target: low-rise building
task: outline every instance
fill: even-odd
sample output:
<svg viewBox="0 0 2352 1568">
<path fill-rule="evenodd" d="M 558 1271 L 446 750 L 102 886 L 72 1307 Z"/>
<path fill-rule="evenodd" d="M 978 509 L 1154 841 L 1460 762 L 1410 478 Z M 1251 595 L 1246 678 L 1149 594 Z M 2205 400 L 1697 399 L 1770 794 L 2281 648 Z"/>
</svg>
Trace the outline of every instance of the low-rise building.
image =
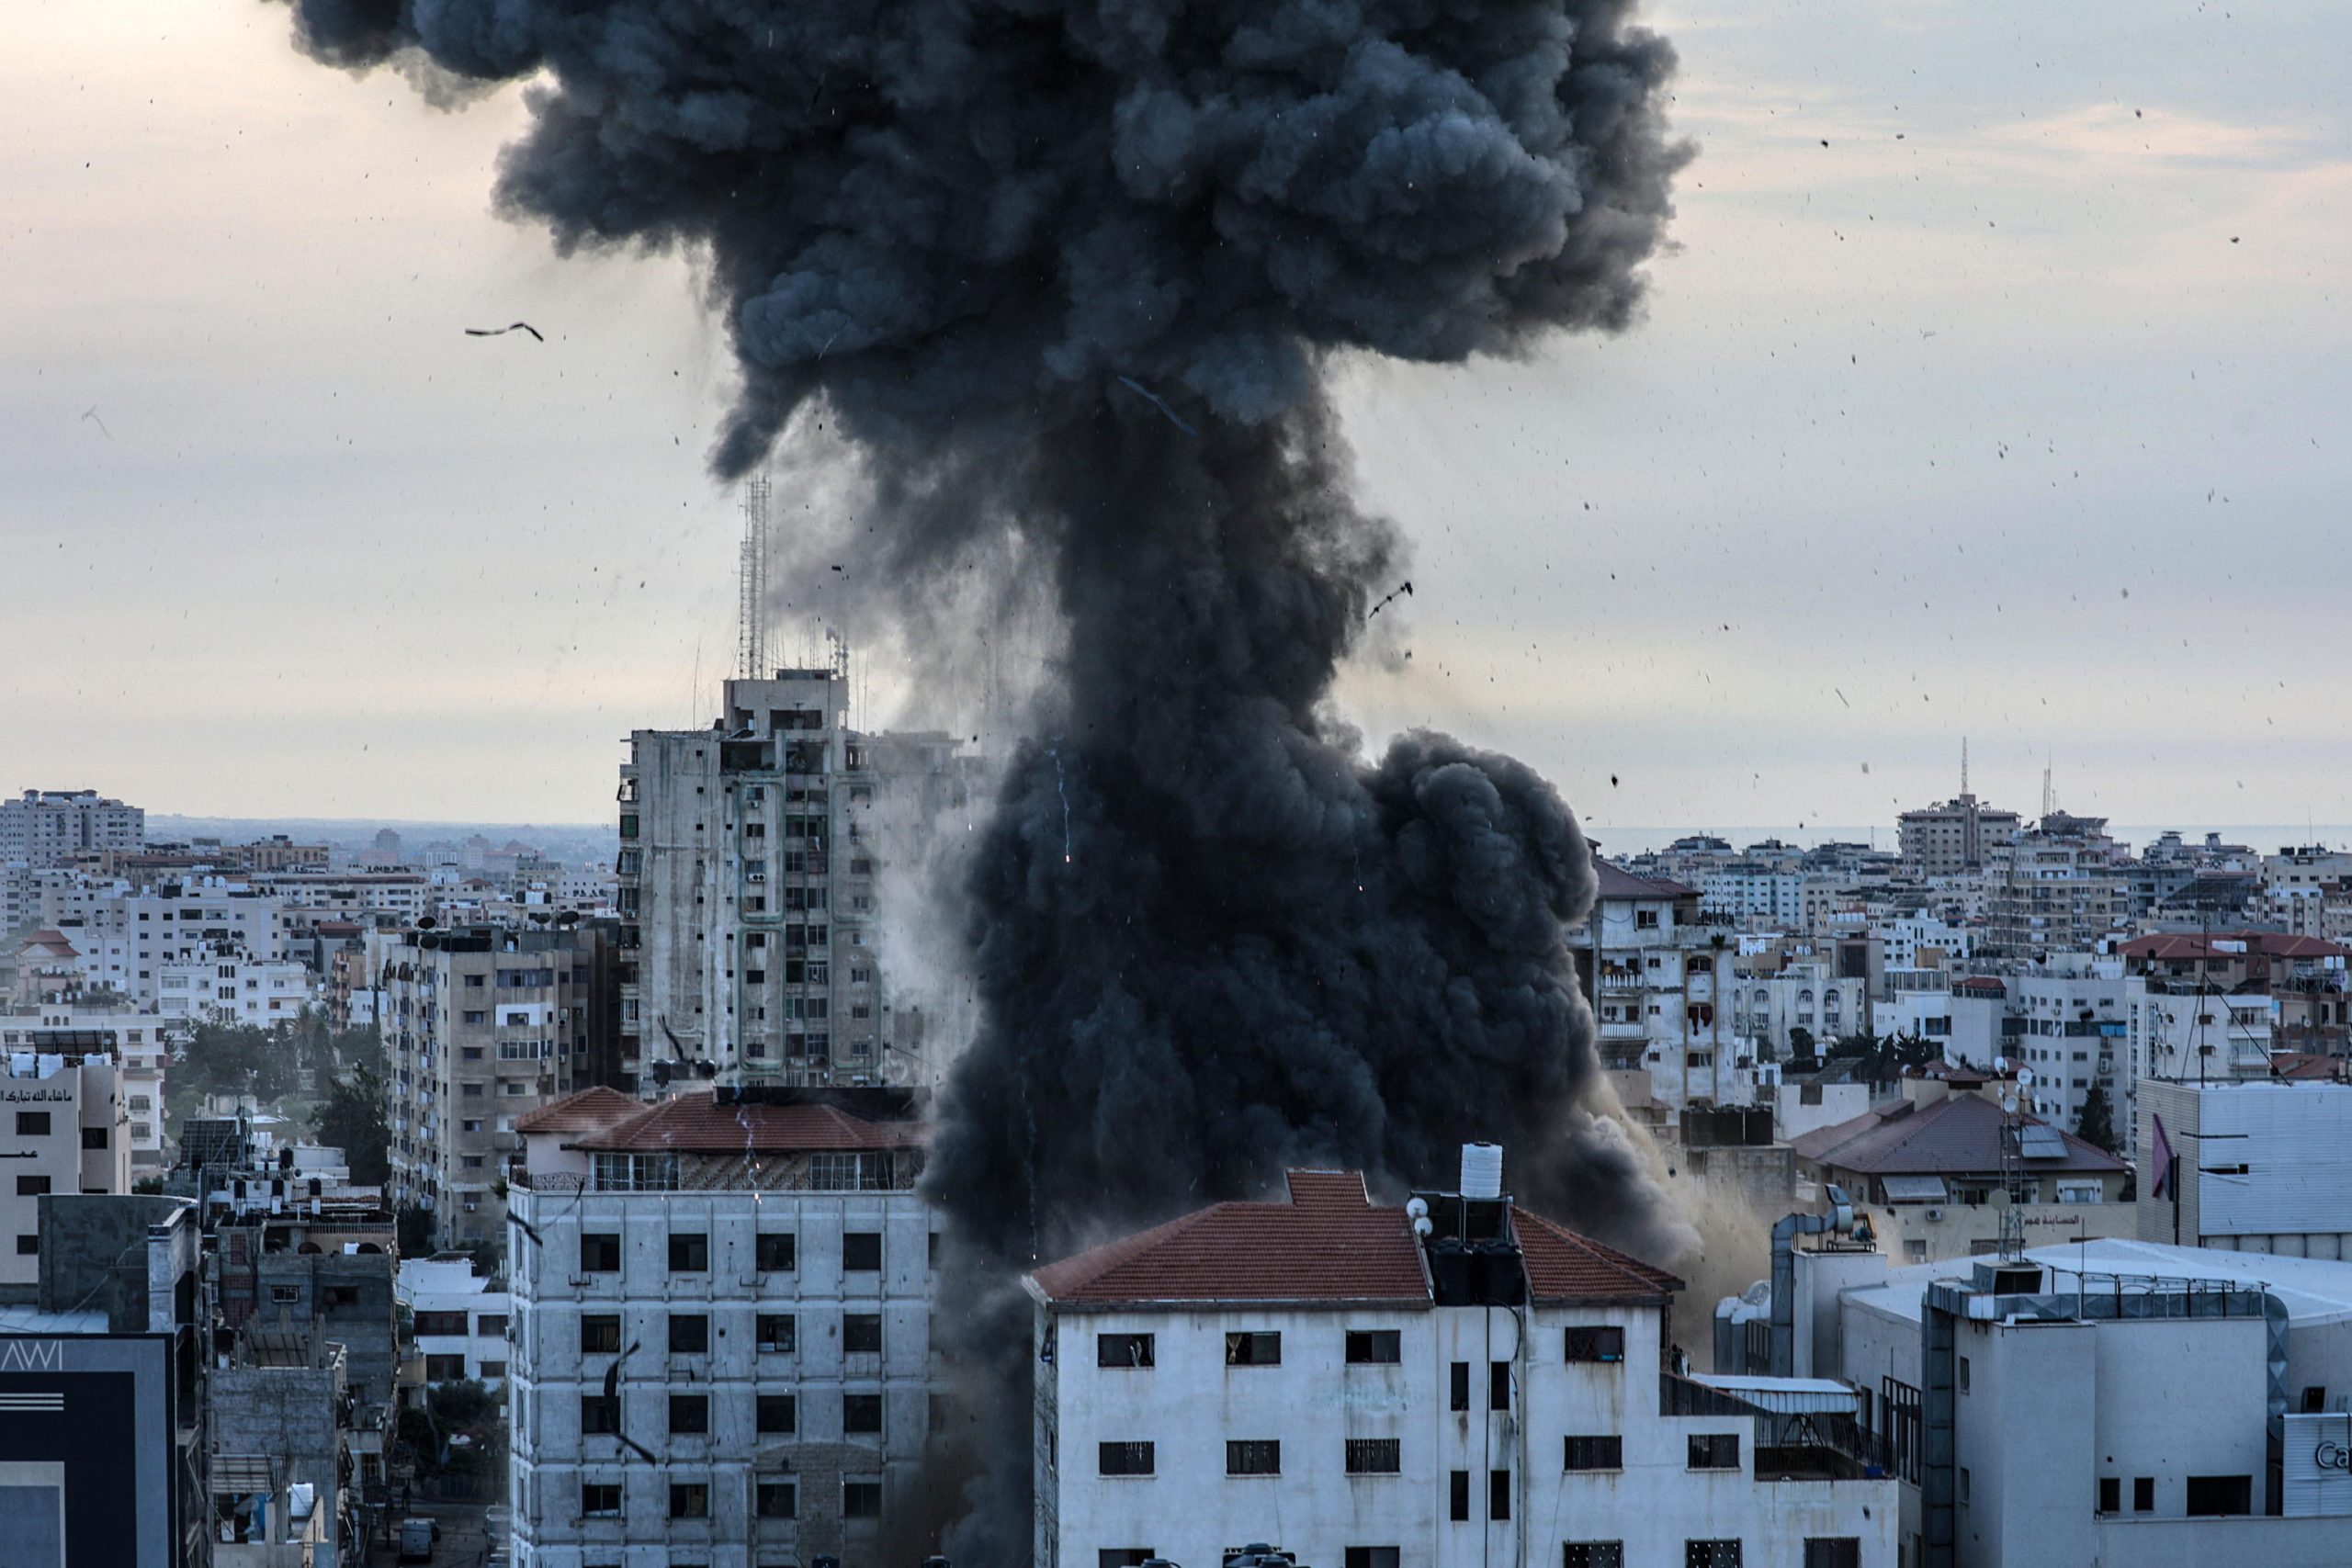
<svg viewBox="0 0 2352 1568">
<path fill-rule="evenodd" d="M 17 1051 L 0 1057 L 0 1292 L 29 1295 L 41 1275 L 40 1201 L 48 1195 L 128 1194 L 131 1181 L 127 1113 L 119 1071 L 113 1058 L 102 1054 L 62 1055 Z"/>
<path fill-rule="evenodd" d="M 1679 1375 L 1667 1319 L 1677 1279 L 1513 1205 L 1499 1191 L 1499 1153 L 1490 1168 L 1470 1156 L 1462 1193 L 1425 1193 L 1406 1205 L 1374 1204 L 1356 1172 L 1291 1172 L 1282 1200 L 1218 1204 L 1037 1270 L 1028 1280 L 1035 1318 L 1035 1551 L 1037 1568 L 1098 1568 L 1154 1559 L 1216 1563 L 1241 1542 L 1267 1542 L 1304 1562 L 1363 1568 L 1416 1565 L 1835 1562 L 1894 1568 L 1895 1482 L 1873 1475 L 1858 1451 L 1855 1390 L 1762 1379 L 1735 1391 Z"/>
<path fill-rule="evenodd" d="M 2136 1234 L 2143 1240 L 2286 1256 L 2352 1260 L 2352 1085 L 2321 1079 L 2250 1082 L 2148 1081 L 2141 1086 L 2139 1118 Z"/>
<path fill-rule="evenodd" d="M 427 1385 L 474 1380 L 494 1389 L 503 1384 L 509 1367 L 510 1292 L 491 1288 L 493 1280 L 479 1272 L 471 1258 L 461 1256 L 401 1260 L 397 1286 L 400 1302 L 410 1312 L 409 1335 Z"/>
<path fill-rule="evenodd" d="M 510 1497 L 518 1560 L 533 1568 L 660 1568 L 685 1561 L 718 1568 L 763 1568 L 828 1553 L 856 1563 L 878 1561 L 885 1522 L 918 1506 L 919 1469 L 944 1387 L 930 1339 L 936 1238 L 928 1205 L 915 1193 L 926 1134 L 907 1091 L 721 1088 L 647 1105 L 601 1087 L 574 1094 L 521 1120 L 526 1153 L 509 1200 L 513 1325 Z"/>
</svg>

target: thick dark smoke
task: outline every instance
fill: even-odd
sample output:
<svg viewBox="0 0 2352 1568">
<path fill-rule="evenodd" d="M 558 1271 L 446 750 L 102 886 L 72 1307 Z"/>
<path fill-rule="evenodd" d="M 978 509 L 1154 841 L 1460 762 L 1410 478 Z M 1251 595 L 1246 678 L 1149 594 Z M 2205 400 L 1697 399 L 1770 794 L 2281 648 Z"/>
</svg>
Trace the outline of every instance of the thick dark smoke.
<svg viewBox="0 0 2352 1568">
<path fill-rule="evenodd" d="M 933 1179 L 997 1305 L 978 1318 L 1014 1384 L 1027 1378 L 1023 1311 L 1007 1269 L 1212 1199 L 1257 1192 L 1288 1162 L 1360 1165 L 1389 1182 L 1442 1180 L 1464 1138 L 1504 1140 L 1522 1197 L 1635 1247 L 1663 1243 L 1672 1226 L 1629 1147 L 1587 1109 L 1596 1053 L 1561 931 L 1591 900 L 1589 852 L 1556 794 L 1521 764 L 1430 733 L 1406 736 L 1373 762 L 1327 706 L 1336 667 L 1405 563 L 1393 529 L 1356 509 L 1322 384 L 1326 357 L 1346 348 L 1428 362 L 1519 352 L 1553 328 L 1616 330 L 1631 321 L 1682 156 L 1662 122 L 1670 50 L 1603 0 L 297 0 L 301 41 L 327 62 L 362 69 L 413 50 L 463 79 L 533 77 L 534 130 L 503 162 L 501 209 L 548 224 L 561 246 L 692 246 L 726 310 L 744 382 L 713 465 L 729 477 L 758 462 L 797 412 L 820 405 L 872 459 L 876 487 L 864 576 L 919 593 L 952 562 L 1010 536 L 1049 575 L 1069 639 L 1032 740 L 1013 761 L 966 887 L 984 1020 L 953 1079 Z M 1026 1557 L 1025 1398 L 1002 1388 L 1001 1465 L 958 1542 L 968 1562 Z"/>
</svg>

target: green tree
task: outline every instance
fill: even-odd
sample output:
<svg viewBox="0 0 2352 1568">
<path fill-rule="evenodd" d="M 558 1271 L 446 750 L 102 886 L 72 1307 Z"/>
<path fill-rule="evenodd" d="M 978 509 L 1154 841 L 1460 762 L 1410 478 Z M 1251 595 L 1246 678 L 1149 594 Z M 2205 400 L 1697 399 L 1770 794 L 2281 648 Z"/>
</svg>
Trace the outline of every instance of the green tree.
<svg viewBox="0 0 2352 1568">
<path fill-rule="evenodd" d="M 398 1206 L 395 1211 L 397 1249 L 401 1257 L 417 1258 L 428 1256 L 432 1251 L 432 1214 L 417 1204 L 406 1203 Z"/>
<path fill-rule="evenodd" d="M 320 1143 L 343 1149 L 355 1184 L 381 1185 L 389 1179 L 390 1133 L 381 1082 L 370 1069 L 362 1065 L 346 1079 L 335 1082 L 315 1115 L 313 1133 Z"/>
<path fill-rule="evenodd" d="M 1801 1025 L 1792 1027 L 1787 1032 L 1791 1055 L 1793 1060 L 1804 1060 L 1815 1056 L 1815 1043 L 1814 1033 L 1808 1029 Z"/>
<path fill-rule="evenodd" d="M 2078 1117 L 2075 1134 L 2085 1142 L 2110 1155 L 2116 1153 L 2118 1142 L 2114 1129 L 2111 1100 L 2104 1086 L 2095 1081 L 2086 1094 Z"/>
</svg>

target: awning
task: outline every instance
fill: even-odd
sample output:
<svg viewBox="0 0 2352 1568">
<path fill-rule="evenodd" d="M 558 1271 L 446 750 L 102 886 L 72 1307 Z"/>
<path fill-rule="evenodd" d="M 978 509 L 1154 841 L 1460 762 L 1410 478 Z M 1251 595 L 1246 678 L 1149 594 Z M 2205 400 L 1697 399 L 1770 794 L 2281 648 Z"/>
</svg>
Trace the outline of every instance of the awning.
<svg viewBox="0 0 2352 1568">
<path fill-rule="evenodd" d="M 1888 1202 L 1919 1202 L 1940 1203 L 1950 1201 L 1945 1180 L 1940 1176 L 1891 1175 L 1879 1179 Z"/>
<path fill-rule="evenodd" d="M 217 1495 L 240 1495 L 253 1494 L 274 1495 L 276 1491 L 274 1460 L 266 1456 L 216 1454 L 211 1458 L 209 1469 L 212 1493 Z"/>
<path fill-rule="evenodd" d="M 1859 1415 L 1860 1395 L 1857 1390 L 1835 1380 L 1692 1373 L 1688 1379 L 1744 1401 L 1761 1410 L 1781 1415 L 1819 1414 Z"/>
</svg>

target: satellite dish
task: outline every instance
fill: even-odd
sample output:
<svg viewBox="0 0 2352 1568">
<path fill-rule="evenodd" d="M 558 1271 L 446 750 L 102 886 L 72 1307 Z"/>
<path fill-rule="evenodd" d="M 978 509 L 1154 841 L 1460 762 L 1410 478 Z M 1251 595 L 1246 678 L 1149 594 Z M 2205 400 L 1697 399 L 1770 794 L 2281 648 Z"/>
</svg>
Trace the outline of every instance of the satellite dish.
<svg viewBox="0 0 2352 1568">
<path fill-rule="evenodd" d="M 2006 1114 L 2016 1114 L 2018 1108 L 2018 1100 L 2013 1096 L 2005 1096 L 2001 1101 L 2002 1109 Z"/>
<path fill-rule="evenodd" d="M 2035 1077 L 2030 1068 L 2020 1068 L 2018 1077 L 2018 1081 L 2020 1087 L 2030 1087 L 2035 1080 Z"/>
<path fill-rule="evenodd" d="M 426 931 L 434 929 L 437 923 L 434 916 L 426 915 L 419 918 L 416 923 L 417 929 Z"/>
<path fill-rule="evenodd" d="M 2007 1075 L 2009 1070 L 2009 1065 L 2006 1055 L 1996 1055 L 1994 1062 L 1994 1067 L 1996 1074 Z"/>
</svg>

